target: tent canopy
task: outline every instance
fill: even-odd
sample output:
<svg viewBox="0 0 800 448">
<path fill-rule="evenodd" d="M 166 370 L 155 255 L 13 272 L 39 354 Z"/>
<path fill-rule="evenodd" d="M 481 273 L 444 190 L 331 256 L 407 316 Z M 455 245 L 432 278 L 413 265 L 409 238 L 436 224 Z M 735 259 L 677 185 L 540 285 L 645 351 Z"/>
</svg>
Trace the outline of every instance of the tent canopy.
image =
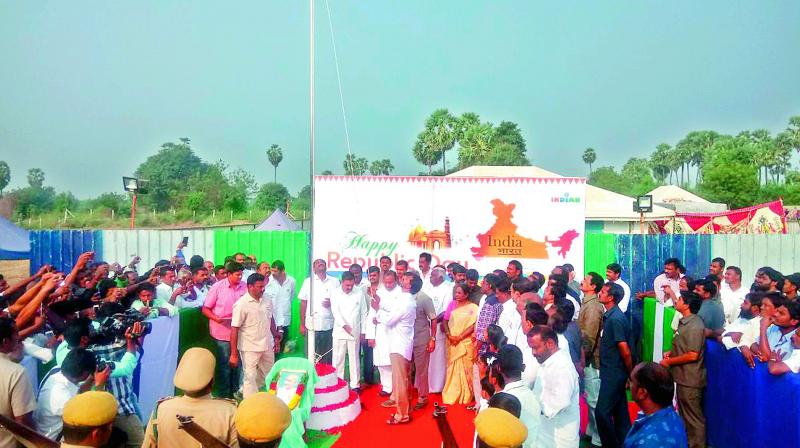
<svg viewBox="0 0 800 448">
<path fill-rule="evenodd" d="M 682 188 L 674 185 L 664 185 L 657 188 L 646 194 L 653 196 L 653 203 L 665 206 L 678 212 L 689 213 L 717 213 L 727 211 L 728 207 L 723 203 L 713 203 Z"/>
<path fill-rule="evenodd" d="M 280 209 L 276 209 L 268 218 L 254 229 L 258 231 L 292 231 L 301 230 L 301 228 L 293 221 L 286 216 Z"/>
<path fill-rule="evenodd" d="M 0 260 L 13 260 L 28 259 L 30 256 L 30 247 L 29 232 L 17 226 L 3 217 L 0 217 Z"/>
<path fill-rule="evenodd" d="M 639 214 L 633 211 L 634 198 L 586 184 L 586 203 L 585 218 L 589 221 L 639 221 Z M 565 177 L 535 166 L 472 166 L 448 175 L 452 177 L 535 177 L 541 178 Z M 674 211 L 654 204 L 653 212 L 645 215 L 645 220 L 661 220 L 674 216 Z"/>
</svg>

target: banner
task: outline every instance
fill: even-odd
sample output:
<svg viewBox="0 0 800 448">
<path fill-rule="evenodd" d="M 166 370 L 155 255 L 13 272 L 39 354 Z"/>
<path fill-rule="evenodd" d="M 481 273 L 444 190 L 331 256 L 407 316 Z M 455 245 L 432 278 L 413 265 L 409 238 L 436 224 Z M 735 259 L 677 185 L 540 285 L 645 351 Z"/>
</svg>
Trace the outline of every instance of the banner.
<svg viewBox="0 0 800 448">
<path fill-rule="evenodd" d="M 313 238 L 313 257 L 326 260 L 330 271 L 344 271 L 355 262 L 365 267 L 378 264 L 380 256 L 389 256 L 394 262 L 404 259 L 415 269 L 420 252 L 430 252 L 433 257 L 432 265 L 456 262 L 485 274 L 495 269 L 505 269 L 509 260 L 520 260 L 526 274 L 537 270 L 547 274 L 557 264 L 572 263 L 578 273 L 583 272 L 585 211 L 585 178 L 493 178 L 370 176 L 317 176 L 314 215 L 316 221 Z"/>
<path fill-rule="evenodd" d="M 145 337 L 142 356 L 137 371 L 138 375 L 134 379 L 134 387 L 137 393 L 141 416 L 145 422 L 149 417 L 159 399 L 166 397 L 173 396 L 175 389 L 173 383 L 174 375 L 177 367 L 179 334 L 180 330 L 180 319 L 176 317 L 160 317 L 149 321 L 153 326 L 151 334 Z"/>
<path fill-rule="evenodd" d="M 782 200 L 757 205 L 750 207 L 719 213 L 704 214 L 700 213 L 676 213 L 675 217 L 669 220 L 656 221 L 662 233 L 687 234 L 769 234 L 786 233 L 786 217 Z"/>
</svg>

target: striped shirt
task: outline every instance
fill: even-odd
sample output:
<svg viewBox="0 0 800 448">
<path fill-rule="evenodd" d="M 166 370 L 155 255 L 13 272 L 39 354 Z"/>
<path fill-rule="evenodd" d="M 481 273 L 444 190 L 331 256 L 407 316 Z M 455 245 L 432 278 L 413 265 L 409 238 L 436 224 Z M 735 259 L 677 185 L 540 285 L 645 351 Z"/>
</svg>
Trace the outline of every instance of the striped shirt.
<svg viewBox="0 0 800 448">
<path fill-rule="evenodd" d="M 138 399 L 133 388 L 133 375 L 123 376 L 125 377 L 110 378 L 107 384 L 107 390 L 118 400 L 118 415 L 128 415 L 139 414 Z M 127 352 L 127 341 L 123 339 L 107 345 L 95 345 L 91 347 L 91 351 L 100 359 L 109 362 L 119 362 Z"/>
</svg>

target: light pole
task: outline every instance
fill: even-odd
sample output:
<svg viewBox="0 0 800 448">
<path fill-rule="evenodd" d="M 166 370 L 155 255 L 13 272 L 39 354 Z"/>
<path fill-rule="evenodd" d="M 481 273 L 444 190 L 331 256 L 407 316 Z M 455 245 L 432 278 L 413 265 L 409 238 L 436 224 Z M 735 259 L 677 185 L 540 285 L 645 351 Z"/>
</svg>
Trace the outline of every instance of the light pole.
<svg viewBox="0 0 800 448">
<path fill-rule="evenodd" d="M 644 214 L 653 212 L 653 201 L 652 195 L 643 195 L 637 197 L 633 205 L 634 211 L 640 213 L 640 234 L 645 234 L 644 227 L 645 220 L 644 219 Z"/>
<path fill-rule="evenodd" d="M 131 231 L 135 229 L 135 218 L 137 199 L 138 194 L 143 194 L 147 193 L 146 187 L 147 183 L 146 180 L 130 177 L 123 176 L 123 186 L 126 191 L 132 193 L 132 202 L 130 226 Z"/>
</svg>

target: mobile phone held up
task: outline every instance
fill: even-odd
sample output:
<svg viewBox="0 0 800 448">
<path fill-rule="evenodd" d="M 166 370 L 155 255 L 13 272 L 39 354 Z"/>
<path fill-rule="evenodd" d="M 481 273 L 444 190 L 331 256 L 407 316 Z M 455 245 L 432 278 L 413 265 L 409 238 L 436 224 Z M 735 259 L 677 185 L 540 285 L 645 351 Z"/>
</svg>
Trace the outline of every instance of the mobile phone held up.
<svg viewBox="0 0 800 448">
<path fill-rule="evenodd" d="M 189 238 L 188 236 L 184 236 L 182 240 L 182 244 L 185 246 L 188 246 Z"/>
</svg>

